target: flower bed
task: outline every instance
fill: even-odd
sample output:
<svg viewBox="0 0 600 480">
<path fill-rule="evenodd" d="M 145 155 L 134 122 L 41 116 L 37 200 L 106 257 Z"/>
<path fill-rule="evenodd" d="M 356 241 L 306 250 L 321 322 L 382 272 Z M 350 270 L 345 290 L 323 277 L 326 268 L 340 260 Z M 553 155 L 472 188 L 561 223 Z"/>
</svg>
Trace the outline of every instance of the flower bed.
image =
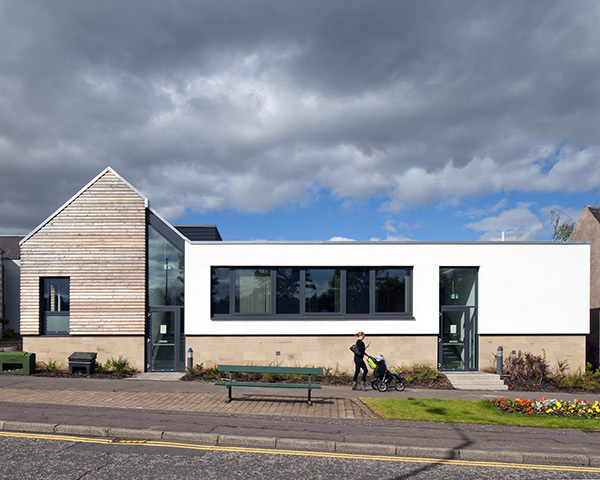
<svg viewBox="0 0 600 480">
<path fill-rule="evenodd" d="M 584 400 L 564 401 L 553 399 L 547 399 L 543 397 L 537 400 L 518 399 L 512 400 L 501 398 L 489 401 L 500 410 L 506 413 L 512 413 L 527 414 L 531 415 L 536 414 L 563 417 L 591 418 L 600 419 L 600 403 L 597 401 L 590 403 Z"/>
</svg>

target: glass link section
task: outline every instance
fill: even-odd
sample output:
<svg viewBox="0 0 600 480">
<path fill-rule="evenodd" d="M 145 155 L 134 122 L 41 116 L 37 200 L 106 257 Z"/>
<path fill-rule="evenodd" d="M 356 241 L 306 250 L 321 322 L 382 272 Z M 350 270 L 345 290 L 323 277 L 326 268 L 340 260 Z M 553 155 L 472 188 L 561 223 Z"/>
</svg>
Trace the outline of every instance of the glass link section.
<svg viewBox="0 0 600 480">
<path fill-rule="evenodd" d="M 178 237 L 170 237 L 170 231 L 160 223 L 158 219 L 152 218 L 147 226 L 147 291 L 149 319 L 146 328 L 146 367 L 148 371 L 182 371 L 185 367 L 184 296 L 184 259 L 183 244 L 176 246 Z"/>
<path fill-rule="evenodd" d="M 151 226 L 148 226 L 148 298 L 149 305 L 159 306 L 172 305 L 184 306 L 184 256 L 182 252 L 167 240 Z"/>
</svg>

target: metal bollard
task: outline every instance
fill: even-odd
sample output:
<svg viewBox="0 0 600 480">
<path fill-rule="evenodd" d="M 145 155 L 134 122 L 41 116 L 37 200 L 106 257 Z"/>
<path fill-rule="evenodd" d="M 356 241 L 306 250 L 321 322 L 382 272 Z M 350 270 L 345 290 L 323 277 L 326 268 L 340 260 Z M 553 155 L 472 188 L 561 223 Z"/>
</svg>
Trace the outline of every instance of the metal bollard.
<svg viewBox="0 0 600 480">
<path fill-rule="evenodd" d="M 502 375 L 503 371 L 503 348 L 502 346 L 498 346 L 497 351 L 497 373 L 498 375 Z"/>
<path fill-rule="evenodd" d="M 189 347 L 187 353 L 187 366 L 188 372 L 192 373 L 191 372 L 193 368 L 193 351 L 191 347 Z"/>
</svg>

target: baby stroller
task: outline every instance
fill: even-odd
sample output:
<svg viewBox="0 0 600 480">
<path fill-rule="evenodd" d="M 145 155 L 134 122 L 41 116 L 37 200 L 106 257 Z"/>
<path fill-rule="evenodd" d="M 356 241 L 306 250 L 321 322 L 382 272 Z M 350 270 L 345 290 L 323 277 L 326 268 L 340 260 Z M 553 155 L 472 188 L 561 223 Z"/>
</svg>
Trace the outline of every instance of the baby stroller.
<svg viewBox="0 0 600 480">
<path fill-rule="evenodd" d="M 394 381 L 394 388 L 398 391 L 403 391 L 405 388 L 405 378 L 401 375 L 395 372 L 391 372 L 387 367 L 386 361 L 382 355 L 375 356 L 368 356 L 367 361 L 370 367 L 374 369 L 373 375 L 372 388 L 381 392 L 386 392 L 388 388 Z"/>
</svg>

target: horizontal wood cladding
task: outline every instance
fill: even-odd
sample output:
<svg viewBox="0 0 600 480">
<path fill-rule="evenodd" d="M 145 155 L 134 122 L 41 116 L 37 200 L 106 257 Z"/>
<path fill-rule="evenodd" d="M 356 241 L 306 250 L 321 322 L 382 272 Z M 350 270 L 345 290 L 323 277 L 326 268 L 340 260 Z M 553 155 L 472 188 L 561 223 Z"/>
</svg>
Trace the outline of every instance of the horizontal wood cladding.
<svg viewBox="0 0 600 480">
<path fill-rule="evenodd" d="M 21 333 L 26 334 L 38 334 L 40 330 L 40 277 L 70 277 L 70 331 L 71 335 L 126 334 L 144 335 L 145 329 L 146 212 L 144 199 L 109 169 L 23 243 L 21 250 Z"/>
</svg>

